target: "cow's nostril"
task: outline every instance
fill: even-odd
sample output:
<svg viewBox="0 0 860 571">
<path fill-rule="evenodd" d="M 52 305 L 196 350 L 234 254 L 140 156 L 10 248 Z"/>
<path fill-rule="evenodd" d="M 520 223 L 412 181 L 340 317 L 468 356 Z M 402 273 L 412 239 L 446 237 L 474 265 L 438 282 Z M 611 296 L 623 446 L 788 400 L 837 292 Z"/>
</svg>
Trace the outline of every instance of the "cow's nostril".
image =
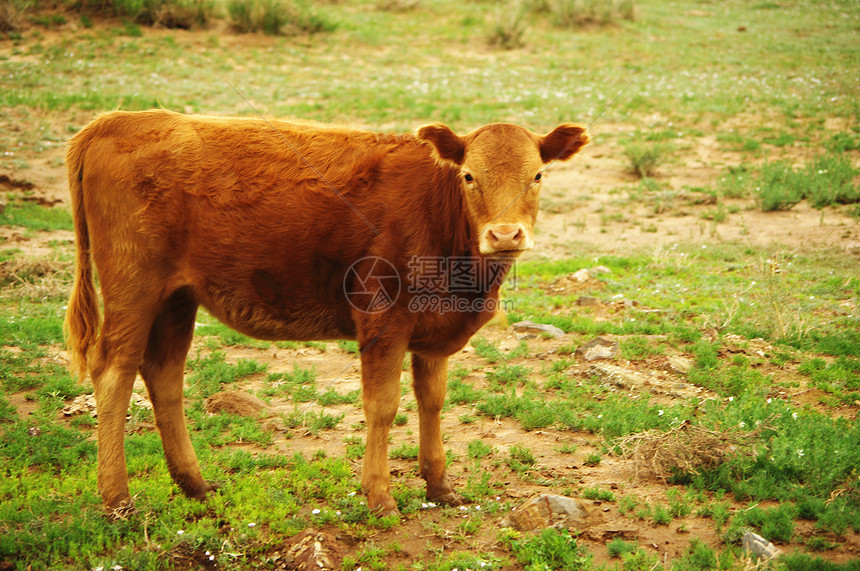
<svg viewBox="0 0 860 571">
<path fill-rule="evenodd" d="M 525 240 L 525 232 L 521 225 L 501 225 L 487 230 L 487 237 L 490 244 L 495 250 L 519 250 Z"/>
</svg>

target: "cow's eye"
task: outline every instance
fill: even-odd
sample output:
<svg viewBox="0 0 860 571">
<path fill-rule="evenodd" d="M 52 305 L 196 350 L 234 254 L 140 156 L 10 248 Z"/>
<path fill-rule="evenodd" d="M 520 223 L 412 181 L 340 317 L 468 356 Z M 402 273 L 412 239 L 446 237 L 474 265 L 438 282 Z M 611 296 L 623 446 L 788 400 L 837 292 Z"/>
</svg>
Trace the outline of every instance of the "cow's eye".
<svg viewBox="0 0 860 571">
<path fill-rule="evenodd" d="M 534 180 L 535 182 L 539 182 L 540 181 L 542 177 L 542 173 L 540 172 L 536 174 Z"/>
<path fill-rule="evenodd" d="M 473 182 L 474 179 L 470 173 L 464 173 L 463 177 L 466 182 L 469 183 Z"/>
</svg>

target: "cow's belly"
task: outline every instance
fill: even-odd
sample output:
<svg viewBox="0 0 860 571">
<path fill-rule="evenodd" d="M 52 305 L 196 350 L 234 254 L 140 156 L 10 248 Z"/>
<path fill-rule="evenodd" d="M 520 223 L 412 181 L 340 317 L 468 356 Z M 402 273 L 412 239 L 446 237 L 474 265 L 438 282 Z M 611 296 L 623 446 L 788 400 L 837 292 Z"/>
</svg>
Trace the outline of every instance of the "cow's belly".
<svg viewBox="0 0 860 571">
<path fill-rule="evenodd" d="M 332 310 L 319 309 L 313 313 L 303 312 L 288 312 L 278 311 L 264 303 L 237 303 L 228 304 L 214 303 L 203 303 L 204 307 L 218 319 L 230 327 L 248 336 L 260 339 L 273 340 L 313 341 L 318 340 L 355 339 L 355 329 L 352 323 L 344 320 L 342 315 Z"/>
<path fill-rule="evenodd" d="M 356 329 L 338 277 L 329 279 L 318 273 L 308 272 L 277 272 L 258 269 L 250 272 L 235 273 L 228 271 L 198 281 L 196 289 L 200 303 L 222 322 L 242 333 L 255 338 L 270 340 L 291 340 L 302 341 L 355 338 Z M 223 280 L 224 275 L 232 277 Z"/>
</svg>

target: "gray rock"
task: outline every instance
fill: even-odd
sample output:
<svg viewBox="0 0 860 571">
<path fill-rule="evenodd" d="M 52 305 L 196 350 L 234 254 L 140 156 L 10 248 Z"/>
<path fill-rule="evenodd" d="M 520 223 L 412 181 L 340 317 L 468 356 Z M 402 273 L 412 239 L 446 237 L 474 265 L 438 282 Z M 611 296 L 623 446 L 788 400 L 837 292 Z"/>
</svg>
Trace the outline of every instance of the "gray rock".
<svg viewBox="0 0 860 571">
<path fill-rule="evenodd" d="M 601 336 L 587 342 L 576 349 L 575 356 L 586 361 L 591 361 L 599 359 L 613 359 L 617 357 L 619 349 L 619 345 L 617 341 Z"/>
<path fill-rule="evenodd" d="M 539 335 L 548 335 L 555 338 L 565 335 L 564 331 L 556 326 L 528 321 L 522 321 L 513 324 L 511 327 L 515 332 Z"/>
<path fill-rule="evenodd" d="M 584 520 L 586 516 L 585 510 L 576 499 L 552 494 L 543 494 L 513 509 L 510 514 L 501 521 L 501 527 L 512 527 L 520 531 L 527 531 L 541 529 L 561 524 L 565 525 L 570 523 Z"/>
<path fill-rule="evenodd" d="M 771 559 L 779 556 L 782 552 L 779 549 L 766 539 L 752 532 L 747 532 L 743 535 L 742 542 L 743 550 L 753 555 L 757 558 Z"/>
<path fill-rule="evenodd" d="M 583 282 L 588 281 L 592 277 L 588 269 L 583 268 L 569 275 L 569 277 L 573 280 L 577 282 Z"/>
<path fill-rule="evenodd" d="M 670 371 L 685 375 L 689 373 L 694 364 L 692 359 L 679 355 L 675 355 L 668 357 L 667 369 Z"/>
<path fill-rule="evenodd" d="M 596 378 L 601 382 L 611 384 L 622 389 L 632 389 L 650 384 L 650 377 L 637 372 L 627 370 L 621 367 L 607 364 L 592 364 L 588 370 L 588 374 Z"/>
</svg>

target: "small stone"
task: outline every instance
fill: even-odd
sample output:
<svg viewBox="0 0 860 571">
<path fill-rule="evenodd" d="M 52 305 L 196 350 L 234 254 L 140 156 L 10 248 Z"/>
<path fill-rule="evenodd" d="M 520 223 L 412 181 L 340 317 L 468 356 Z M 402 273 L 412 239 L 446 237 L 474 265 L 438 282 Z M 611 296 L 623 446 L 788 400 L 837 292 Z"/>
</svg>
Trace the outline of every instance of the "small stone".
<svg viewBox="0 0 860 571">
<path fill-rule="evenodd" d="M 780 550 L 765 538 L 752 532 L 746 532 L 742 538 L 742 542 L 743 550 L 759 558 L 771 559 L 781 554 Z"/>
<path fill-rule="evenodd" d="M 522 321 L 513 324 L 511 327 L 516 333 L 529 333 L 541 335 L 545 334 L 555 338 L 566 335 L 564 331 L 556 326 L 528 321 Z"/>
<path fill-rule="evenodd" d="M 583 268 L 569 275 L 571 279 L 576 282 L 583 282 L 587 281 L 591 279 L 591 275 L 588 269 Z"/>
<path fill-rule="evenodd" d="M 685 375 L 689 373 L 693 366 L 693 362 L 692 359 L 679 355 L 674 355 L 667 358 L 667 368 L 669 371 Z"/>
<path fill-rule="evenodd" d="M 633 389 L 647 385 L 651 383 L 653 379 L 643 374 L 616 366 L 608 364 L 595 363 L 589 366 L 588 374 L 603 383 L 610 384 L 622 389 Z M 650 391 L 656 395 L 657 391 L 653 387 Z"/>
<path fill-rule="evenodd" d="M 527 531 L 551 527 L 560 522 L 580 521 L 585 519 L 586 513 L 577 500 L 564 496 L 549 494 L 543 494 L 526 502 L 513 510 L 508 517 L 504 518 L 501 522 L 501 527 L 512 527 L 520 531 Z"/>
<path fill-rule="evenodd" d="M 599 359 L 613 359 L 617 357 L 619 349 L 619 344 L 615 340 L 600 336 L 587 342 L 575 350 L 575 356 L 586 361 L 591 361 Z"/>
</svg>

